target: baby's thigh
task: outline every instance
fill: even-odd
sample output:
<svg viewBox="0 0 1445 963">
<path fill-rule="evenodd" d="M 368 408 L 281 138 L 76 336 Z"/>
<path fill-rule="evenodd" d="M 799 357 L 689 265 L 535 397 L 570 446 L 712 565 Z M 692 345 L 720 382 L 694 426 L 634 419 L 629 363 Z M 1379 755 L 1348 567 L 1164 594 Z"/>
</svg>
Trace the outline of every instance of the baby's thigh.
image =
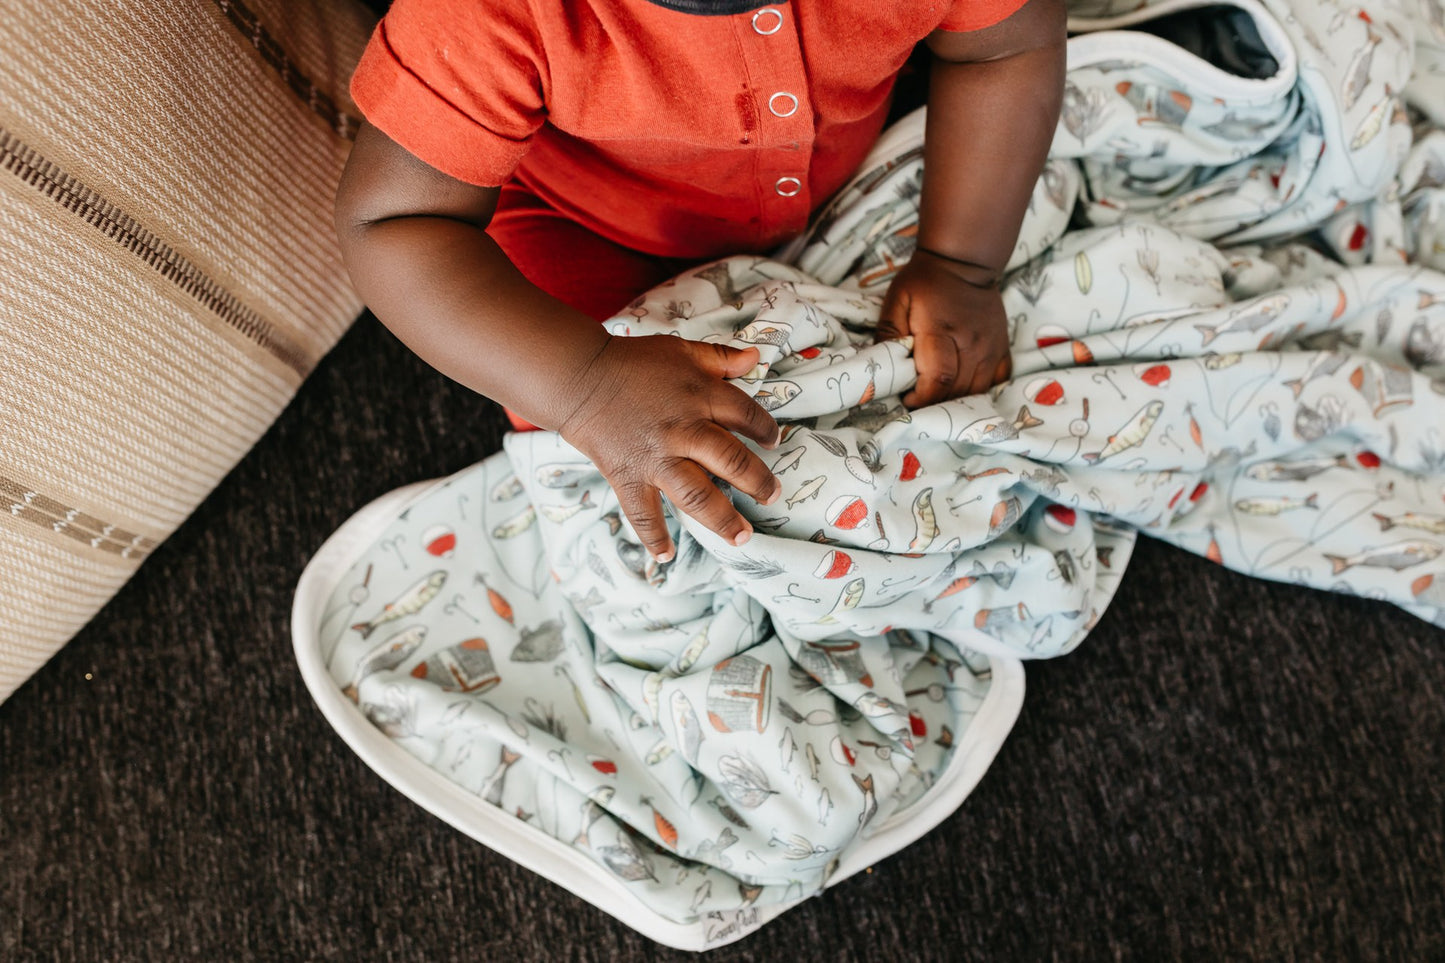
<svg viewBox="0 0 1445 963">
<path fill-rule="evenodd" d="M 617 314 L 640 294 L 680 272 L 686 262 L 654 256 L 623 247 L 574 222 L 519 186 L 510 184 L 503 187 L 498 208 L 487 230 L 513 263 L 530 282 L 565 303 L 602 322 Z"/>
</svg>

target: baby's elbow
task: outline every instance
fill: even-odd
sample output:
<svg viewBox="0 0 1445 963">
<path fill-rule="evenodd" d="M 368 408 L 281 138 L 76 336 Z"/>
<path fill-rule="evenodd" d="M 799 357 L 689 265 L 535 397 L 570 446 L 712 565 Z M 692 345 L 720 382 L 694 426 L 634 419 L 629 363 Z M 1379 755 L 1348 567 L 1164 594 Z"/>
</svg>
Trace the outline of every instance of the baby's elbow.
<svg viewBox="0 0 1445 963">
<path fill-rule="evenodd" d="M 354 160 L 349 159 L 338 184 L 333 204 L 333 225 L 344 254 L 363 237 L 369 221 L 366 211 L 368 207 L 362 186 L 362 178 L 358 176 L 354 166 Z"/>
</svg>

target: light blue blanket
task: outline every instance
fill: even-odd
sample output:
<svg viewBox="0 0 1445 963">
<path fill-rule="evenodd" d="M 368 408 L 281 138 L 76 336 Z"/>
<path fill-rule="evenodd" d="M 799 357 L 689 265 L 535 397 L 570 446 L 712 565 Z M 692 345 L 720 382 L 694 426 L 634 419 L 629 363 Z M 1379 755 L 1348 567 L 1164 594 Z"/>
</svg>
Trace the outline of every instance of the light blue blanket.
<svg viewBox="0 0 1445 963">
<path fill-rule="evenodd" d="M 1007 734 L 1022 698 L 1021 660 L 1068 653 L 1103 616 L 1140 530 L 1248 574 L 1385 599 L 1445 626 L 1445 274 L 1445 182 L 1440 67 L 1445 25 L 1438 0 L 1358 6 L 1235 0 L 1277 60 L 1276 77 L 1244 82 L 1127 25 L 1189 4 L 1159 3 L 1111 20 L 1106 3 L 1079 4 L 1066 103 L 1052 161 L 1039 183 L 1006 289 L 1016 376 L 991 392 L 909 413 L 896 400 L 915 377 L 907 341 L 873 343 L 880 295 L 913 246 L 922 116 L 898 124 L 811 232 L 778 259 L 734 258 L 695 270 L 654 290 L 609 324 L 616 336 L 664 334 L 760 347 L 763 363 L 741 383 L 785 425 L 784 444 L 765 455 L 785 490 L 771 508 L 734 495 L 758 533 L 736 549 L 685 519 L 672 520 L 680 551 L 669 565 L 650 562 L 598 472 L 554 433 L 510 435 L 504 452 L 450 479 L 397 493 L 357 514 L 318 554 L 299 587 L 294 634 L 303 671 L 327 717 L 378 772 L 440 816 L 663 942 L 695 949 L 725 943 L 916 838 L 959 805 Z M 1093 225 L 1069 230 L 1076 208 Z"/>
</svg>

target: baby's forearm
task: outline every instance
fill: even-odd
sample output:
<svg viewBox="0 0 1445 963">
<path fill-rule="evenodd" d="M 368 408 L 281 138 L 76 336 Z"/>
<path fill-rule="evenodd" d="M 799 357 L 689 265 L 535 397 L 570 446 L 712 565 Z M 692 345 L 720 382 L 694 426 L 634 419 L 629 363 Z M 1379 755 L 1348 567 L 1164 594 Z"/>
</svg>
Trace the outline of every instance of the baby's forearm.
<svg viewBox="0 0 1445 963">
<path fill-rule="evenodd" d="M 486 232 L 476 225 L 444 217 L 402 216 L 354 227 L 343 244 L 353 282 L 372 312 L 415 353 L 445 375 L 501 403 L 542 428 L 557 428 L 569 413 L 570 384 L 598 354 L 609 336 L 594 320 L 539 290 L 521 275 Z"/>
<path fill-rule="evenodd" d="M 976 283 L 994 282 L 1007 263 L 1057 125 L 1063 90 L 1065 26 L 1062 0 L 1032 0 L 1008 21 L 978 34 L 940 34 L 929 40 L 935 56 L 931 72 L 925 146 L 925 165 L 919 236 L 920 246 L 947 257 L 978 266 Z"/>
<path fill-rule="evenodd" d="M 498 189 L 460 183 L 424 164 L 369 124 L 362 124 L 337 193 L 336 224 L 342 253 L 356 290 L 380 320 L 420 357 L 454 380 L 509 407 L 539 427 L 560 427 L 575 403 L 573 385 L 609 338 L 595 321 L 542 292 L 524 278 L 485 231 L 500 198 Z"/>
</svg>

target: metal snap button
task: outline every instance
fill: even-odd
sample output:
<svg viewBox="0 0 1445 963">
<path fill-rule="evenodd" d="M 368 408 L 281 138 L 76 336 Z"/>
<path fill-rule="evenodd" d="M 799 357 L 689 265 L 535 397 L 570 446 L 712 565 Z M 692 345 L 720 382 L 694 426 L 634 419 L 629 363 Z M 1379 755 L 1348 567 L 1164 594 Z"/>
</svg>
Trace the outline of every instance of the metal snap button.
<svg viewBox="0 0 1445 963">
<path fill-rule="evenodd" d="M 758 34 L 766 36 L 774 34 L 781 28 L 783 21 L 783 14 L 774 7 L 763 7 L 754 13 L 752 19 L 752 27 Z"/>
<path fill-rule="evenodd" d="M 780 196 L 787 197 L 792 197 L 800 193 L 802 185 L 800 179 L 792 176 L 785 176 L 778 179 L 775 184 L 775 190 Z"/>
<path fill-rule="evenodd" d="M 799 104 L 798 98 L 793 94 L 786 92 L 776 92 L 770 96 L 768 103 L 770 111 L 776 116 L 782 118 L 789 117 L 797 111 Z"/>
</svg>

